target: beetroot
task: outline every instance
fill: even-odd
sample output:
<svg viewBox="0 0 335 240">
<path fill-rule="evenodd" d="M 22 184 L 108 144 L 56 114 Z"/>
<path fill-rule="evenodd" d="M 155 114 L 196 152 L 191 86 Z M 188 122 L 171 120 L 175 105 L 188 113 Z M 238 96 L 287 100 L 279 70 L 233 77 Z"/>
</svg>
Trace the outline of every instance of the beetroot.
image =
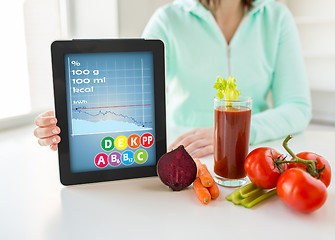
<svg viewBox="0 0 335 240">
<path fill-rule="evenodd" d="M 195 163 L 192 158 L 184 148 L 185 147 L 181 145 L 176 149 L 165 154 L 159 159 L 157 166 L 157 171 L 158 175 L 163 183 L 168 186 L 175 191 L 179 191 L 188 186 L 195 180 L 197 172 L 197 168 Z"/>
</svg>

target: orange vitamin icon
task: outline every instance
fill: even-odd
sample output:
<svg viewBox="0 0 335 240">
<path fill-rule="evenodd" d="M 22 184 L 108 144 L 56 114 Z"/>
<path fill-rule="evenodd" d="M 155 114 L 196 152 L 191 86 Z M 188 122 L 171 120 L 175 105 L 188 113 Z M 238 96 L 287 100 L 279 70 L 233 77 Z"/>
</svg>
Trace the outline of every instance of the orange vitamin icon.
<svg viewBox="0 0 335 240">
<path fill-rule="evenodd" d="M 128 145 L 129 147 L 134 149 L 139 147 L 140 145 L 140 136 L 136 134 L 134 134 L 128 137 Z"/>
</svg>

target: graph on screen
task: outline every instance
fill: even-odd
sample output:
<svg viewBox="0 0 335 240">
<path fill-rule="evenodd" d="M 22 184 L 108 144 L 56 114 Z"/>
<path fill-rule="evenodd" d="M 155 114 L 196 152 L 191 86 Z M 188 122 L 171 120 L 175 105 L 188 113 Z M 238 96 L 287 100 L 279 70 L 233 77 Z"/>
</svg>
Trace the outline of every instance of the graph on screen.
<svg viewBox="0 0 335 240">
<path fill-rule="evenodd" d="M 153 128 L 154 110 L 153 65 L 153 57 L 151 52 L 131 52 L 129 53 L 104 53 L 70 54 L 66 55 L 66 60 L 67 64 L 66 68 L 68 89 L 68 113 L 71 115 L 72 135 L 92 134 L 108 132 L 118 132 L 144 130 L 149 130 Z"/>
</svg>

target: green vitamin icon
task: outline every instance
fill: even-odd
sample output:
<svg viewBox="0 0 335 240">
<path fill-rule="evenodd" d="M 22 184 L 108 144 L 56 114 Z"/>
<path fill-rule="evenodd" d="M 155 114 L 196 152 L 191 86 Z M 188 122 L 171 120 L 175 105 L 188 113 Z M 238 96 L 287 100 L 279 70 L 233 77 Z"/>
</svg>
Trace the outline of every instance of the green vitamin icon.
<svg viewBox="0 0 335 240">
<path fill-rule="evenodd" d="M 142 149 L 140 149 L 136 151 L 134 157 L 135 162 L 139 164 L 141 164 L 146 162 L 148 158 L 148 152 L 147 154 L 146 150 Z"/>
<path fill-rule="evenodd" d="M 105 137 L 101 142 L 101 146 L 103 150 L 107 151 L 111 151 L 114 147 L 114 139 L 111 137 Z"/>
</svg>

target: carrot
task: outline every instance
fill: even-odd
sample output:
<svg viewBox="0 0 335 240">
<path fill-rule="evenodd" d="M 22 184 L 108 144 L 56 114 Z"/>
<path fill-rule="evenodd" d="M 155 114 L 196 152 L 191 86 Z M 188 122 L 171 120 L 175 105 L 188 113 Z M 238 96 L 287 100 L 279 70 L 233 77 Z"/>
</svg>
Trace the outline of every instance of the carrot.
<svg viewBox="0 0 335 240">
<path fill-rule="evenodd" d="M 199 173 L 200 167 L 202 164 L 198 158 L 195 158 L 194 161 L 196 163 L 197 169 L 197 173 L 196 177 L 199 177 Z"/>
<path fill-rule="evenodd" d="M 220 193 L 219 189 L 216 183 L 214 182 L 212 186 L 208 188 L 209 191 L 211 195 L 211 197 L 213 200 L 219 197 Z"/>
<path fill-rule="evenodd" d="M 208 189 L 201 184 L 200 178 L 197 177 L 193 183 L 193 187 L 198 198 L 202 203 L 207 204 L 211 201 L 211 195 Z"/>
<path fill-rule="evenodd" d="M 213 177 L 211 175 L 208 170 L 206 165 L 201 163 L 199 159 L 197 158 L 194 160 L 197 166 L 197 175 L 200 179 L 203 186 L 207 187 L 211 187 L 213 185 L 214 181 Z"/>
</svg>

